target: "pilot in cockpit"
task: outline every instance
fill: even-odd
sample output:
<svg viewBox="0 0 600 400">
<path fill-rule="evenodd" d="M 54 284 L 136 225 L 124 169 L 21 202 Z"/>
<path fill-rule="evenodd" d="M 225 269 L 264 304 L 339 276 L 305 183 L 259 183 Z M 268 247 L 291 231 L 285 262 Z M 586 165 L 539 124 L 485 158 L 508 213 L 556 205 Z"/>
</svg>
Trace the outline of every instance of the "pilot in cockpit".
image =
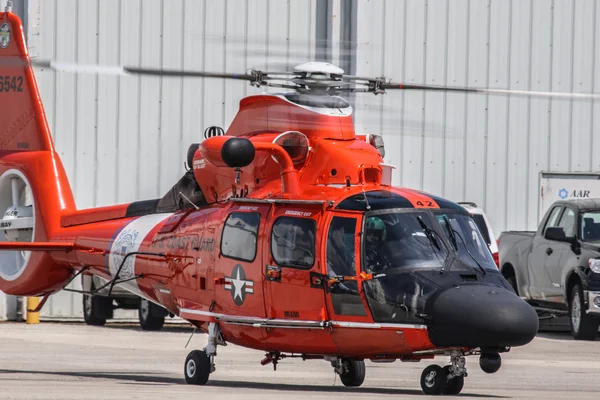
<svg viewBox="0 0 600 400">
<path fill-rule="evenodd" d="M 380 217 L 374 216 L 367 219 L 365 231 L 365 259 L 367 272 L 374 273 L 379 273 L 389 266 L 389 261 L 385 255 L 383 244 L 385 243 L 387 234 L 386 229 L 386 225 Z"/>
</svg>

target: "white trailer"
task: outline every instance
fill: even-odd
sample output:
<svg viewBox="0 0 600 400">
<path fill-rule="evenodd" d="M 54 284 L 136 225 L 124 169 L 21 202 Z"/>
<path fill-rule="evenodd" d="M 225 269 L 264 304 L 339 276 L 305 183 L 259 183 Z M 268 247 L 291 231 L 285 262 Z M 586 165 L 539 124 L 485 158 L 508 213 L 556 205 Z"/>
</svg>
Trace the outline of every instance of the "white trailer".
<svg viewBox="0 0 600 400">
<path fill-rule="evenodd" d="M 590 172 L 581 173 L 573 172 L 566 173 L 562 172 L 544 172 L 543 170 L 540 174 L 540 184 L 538 214 L 538 219 L 541 220 L 546 211 L 555 201 L 559 200 L 581 198 L 600 198 L 600 173 Z"/>
</svg>

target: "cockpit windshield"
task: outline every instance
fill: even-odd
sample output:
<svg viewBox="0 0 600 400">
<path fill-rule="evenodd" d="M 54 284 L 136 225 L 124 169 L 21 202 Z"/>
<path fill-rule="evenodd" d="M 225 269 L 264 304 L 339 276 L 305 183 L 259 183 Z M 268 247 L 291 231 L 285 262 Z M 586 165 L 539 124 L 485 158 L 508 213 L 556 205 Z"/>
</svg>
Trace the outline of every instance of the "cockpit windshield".
<svg viewBox="0 0 600 400">
<path fill-rule="evenodd" d="M 372 276 L 363 281 L 364 292 L 375 322 L 423 322 L 422 316 L 426 315 L 425 306 L 428 297 L 436 291 L 436 280 L 431 280 L 432 273 L 449 283 L 458 273 L 472 276 L 474 271 L 486 273 L 497 268 L 487 244 L 480 233 L 476 224 L 469 215 L 460 211 L 423 209 L 393 210 L 379 210 L 366 213 L 363 222 L 362 257 L 361 270 Z"/>
<path fill-rule="evenodd" d="M 475 222 L 468 216 L 456 213 L 436 213 L 436 218 L 448 240 L 456 251 L 457 255 L 462 262 L 475 268 L 483 270 L 497 270 L 497 268 L 490 251 Z"/>
<path fill-rule="evenodd" d="M 433 227 L 433 223 L 428 212 L 395 212 L 371 215 L 366 218 L 364 230 L 364 244 L 363 271 L 375 274 L 398 268 L 441 268 L 448 254 L 445 245 Z"/>
</svg>

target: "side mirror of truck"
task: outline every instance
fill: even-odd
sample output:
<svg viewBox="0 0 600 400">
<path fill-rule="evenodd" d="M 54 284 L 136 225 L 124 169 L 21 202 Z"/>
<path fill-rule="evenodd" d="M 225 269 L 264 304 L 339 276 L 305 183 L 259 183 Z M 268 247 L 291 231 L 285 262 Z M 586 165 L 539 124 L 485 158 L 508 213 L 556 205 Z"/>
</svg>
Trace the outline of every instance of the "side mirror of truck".
<svg viewBox="0 0 600 400">
<path fill-rule="evenodd" d="M 567 237 L 566 236 L 564 230 L 564 228 L 560 227 L 548 227 L 546 230 L 545 235 L 544 237 L 548 240 L 564 242 L 571 242 L 573 238 Z"/>
</svg>

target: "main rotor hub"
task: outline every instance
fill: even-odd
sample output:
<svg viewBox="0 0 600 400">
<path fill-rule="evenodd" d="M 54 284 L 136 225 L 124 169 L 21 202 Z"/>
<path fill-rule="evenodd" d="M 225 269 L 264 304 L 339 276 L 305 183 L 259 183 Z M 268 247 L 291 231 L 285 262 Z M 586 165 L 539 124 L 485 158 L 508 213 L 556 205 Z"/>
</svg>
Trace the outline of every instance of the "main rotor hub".
<svg viewBox="0 0 600 400">
<path fill-rule="evenodd" d="M 298 85 L 297 91 L 301 93 L 307 93 L 320 95 L 333 94 L 337 94 L 337 90 L 342 83 L 342 78 L 344 70 L 332 64 L 325 62 L 307 62 L 294 67 L 294 72 L 299 73 L 297 77 L 291 80 L 294 84 Z"/>
<path fill-rule="evenodd" d="M 336 75 L 340 76 L 344 74 L 344 70 L 332 64 L 325 62 L 307 62 L 294 66 L 294 72 L 299 72 L 304 73 L 310 76 L 315 75 Z"/>
</svg>

